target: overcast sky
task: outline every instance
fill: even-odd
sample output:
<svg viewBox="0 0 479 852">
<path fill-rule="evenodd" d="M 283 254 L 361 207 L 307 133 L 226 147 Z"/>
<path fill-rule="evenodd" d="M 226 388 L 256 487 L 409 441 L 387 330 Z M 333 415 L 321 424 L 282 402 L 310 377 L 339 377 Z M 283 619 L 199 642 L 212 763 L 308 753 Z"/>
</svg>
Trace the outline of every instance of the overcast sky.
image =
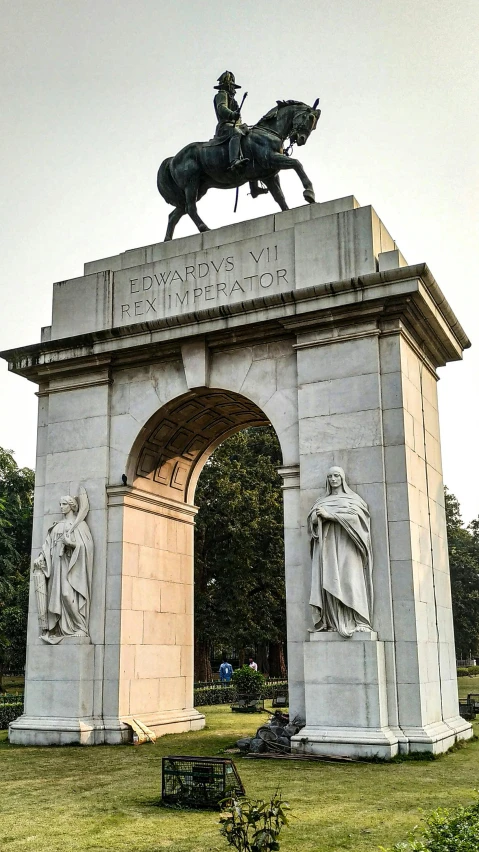
<svg viewBox="0 0 479 852">
<path fill-rule="evenodd" d="M 312 102 L 319 95 L 322 114 L 318 128 L 300 154 L 320 202 L 352 194 L 363 204 L 372 204 L 410 263 L 426 261 L 473 343 L 464 360 L 440 370 L 440 399 L 445 483 L 460 499 L 466 521 L 479 514 L 478 481 L 479 302 L 478 291 L 478 59 L 479 3 L 475 0 L 273 0 L 233 2 L 212 0 L 1 0 L 0 61 L 2 68 L 0 91 L 1 244 L 0 249 L 1 349 L 37 342 L 41 326 L 50 324 L 52 282 L 82 275 L 83 262 L 163 240 L 169 208 L 156 192 L 156 172 L 160 162 L 192 140 L 210 138 L 214 133 L 213 86 L 220 73 L 229 68 L 249 95 L 242 113 L 245 121 L 253 124 L 281 97 Z M 11 374 L 0 362 L 0 446 L 14 450 L 19 465 L 35 466 L 36 386 Z M 237 216 L 233 215 L 234 192 L 213 191 L 200 204 L 200 214 L 211 228 L 277 210 L 270 195 L 253 201 L 242 189 Z M 281 178 L 290 207 L 303 203 L 301 184 L 292 172 Z M 186 216 L 177 228 L 176 237 L 196 232 Z"/>
</svg>

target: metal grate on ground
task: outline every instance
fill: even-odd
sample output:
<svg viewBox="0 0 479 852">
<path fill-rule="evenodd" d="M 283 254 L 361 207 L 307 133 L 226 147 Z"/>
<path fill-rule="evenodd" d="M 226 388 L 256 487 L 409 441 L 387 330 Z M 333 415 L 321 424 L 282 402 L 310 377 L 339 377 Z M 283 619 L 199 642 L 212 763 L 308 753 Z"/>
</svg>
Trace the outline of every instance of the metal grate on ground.
<svg viewBox="0 0 479 852">
<path fill-rule="evenodd" d="M 221 801 L 229 795 L 244 795 L 244 788 L 233 761 L 228 758 L 217 758 L 186 756 L 169 756 L 162 759 L 162 800 L 167 804 L 195 808 L 218 808 Z"/>
</svg>

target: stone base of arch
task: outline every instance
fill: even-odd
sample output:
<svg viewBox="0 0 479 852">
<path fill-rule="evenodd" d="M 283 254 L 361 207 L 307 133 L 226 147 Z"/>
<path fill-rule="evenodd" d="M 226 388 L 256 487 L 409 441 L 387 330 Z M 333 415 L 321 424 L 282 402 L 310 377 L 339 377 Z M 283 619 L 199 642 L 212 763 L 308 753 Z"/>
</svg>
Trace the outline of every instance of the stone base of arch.
<svg viewBox="0 0 479 852">
<path fill-rule="evenodd" d="M 298 735 L 292 739 L 292 751 L 296 754 L 309 754 L 325 757 L 329 756 L 337 758 L 343 757 L 350 758 L 375 759 L 389 760 L 398 753 L 398 738 L 391 728 L 353 727 L 311 727 L 305 726 Z"/>
<path fill-rule="evenodd" d="M 175 710 L 151 714 L 137 714 L 133 717 L 111 718 L 106 717 L 98 719 L 93 718 L 31 717 L 23 715 L 9 725 L 9 741 L 13 744 L 32 746 L 73 745 L 118 745 L 132 742 L 132 729 L 130 723 L 133 718 L 143 723 L 158 736 L 201 730 L 205 724 L 205 716 L 193 708 L 188 710 Z"/>
</svg>

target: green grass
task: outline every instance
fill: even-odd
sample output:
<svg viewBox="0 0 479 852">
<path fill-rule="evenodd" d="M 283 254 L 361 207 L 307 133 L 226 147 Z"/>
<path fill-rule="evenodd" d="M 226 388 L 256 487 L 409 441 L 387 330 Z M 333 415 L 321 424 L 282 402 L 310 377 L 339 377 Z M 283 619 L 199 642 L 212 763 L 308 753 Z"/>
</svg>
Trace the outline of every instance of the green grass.
<svg viewBox="0 0 479 852">
<path fill-rule="evenodd" d="M 232 714 L 228 706 L 205 708 L 207 728 L 201 732 L 163 737 L 155 745 L 84 748 L 27 748 L 8 745 L 5 731 L 0 736 L 0 849 L 4 852 L 104 852 L 161 852 L 219 852 L 228 848 L 218 832 L 218 815 L 213 812 L 171 810 L 158 806 L 161 788 L 161 756 L 171 754 L 215 755 L 232 744 L 241 735 L 252 733 L 261 719 L 260 715 Z M 421 817 L 421 809 L 428 813 L 439 806 L 471 803 L 478 780 L 479 742 L 474 742 L 435 761 L 352 765 L 250 760 L 234 757 L 248 796 L 268 798 L 278 787 L 291 804 L 295 820 L 284 831 L 281 849 L 285 852 L 377 852 L 379 844 L 388 845 L 405 838 Z"/>
<path fill-rule="evenodd" d="M 470 677 L 458 677 L 458 689 L 460 698 L 466 698 L 469 693 L 479 693 L 479 677 L 475 676 Z"/>
<path fill-rule="evenodd" d="M 23 692 L 24 688 L 24 675 L 19 675 L 17 676 L 3 676 L 3 688 L 4 692 L 9 693 L 14 693 Z"/>
</svg>

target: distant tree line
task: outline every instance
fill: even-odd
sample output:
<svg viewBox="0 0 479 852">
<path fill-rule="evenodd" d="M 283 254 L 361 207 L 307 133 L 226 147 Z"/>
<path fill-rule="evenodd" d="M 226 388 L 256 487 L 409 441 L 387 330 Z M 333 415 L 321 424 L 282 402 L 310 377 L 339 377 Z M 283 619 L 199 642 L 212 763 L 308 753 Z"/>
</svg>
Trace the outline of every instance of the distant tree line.
<svg viewBox="0 0 479 852">
<path fill-rule="evenodd" d="M 459 501 L 445 488 L 445 500 L 448 543 L 456 653 L 458 659 L 475 658 L 479 656 L 479 517 L 465 527 L 462 520 Z"/>
<path fill-rule="evenodd" d="M 286 672 L 285 647 L 286 638 L 282 491 L 277 469 L 281 464 L 281 453 L 276 435 L 270 426 L 241 431 L 225 441 L 209 459 L 200 477 L 195 498 L 199 507 L 195 538 L 195 680 L 210 680 L 212 675 L 210 659 L 213 647 L 237 648 L 241 663 L 253 650 L 260 669 L 268 675 L 282 677 Z M 22 671 L 25 660 L 26 632 L 30 562 L 34 474 L 29 468 L 18 468 L 11 452 L 0 448 L 0 690 L 3 671 Z M 457 499 L 446 490 L 445 497 L 456 649 L 459 658 L 479 656 L 479 517 L 464 527 Z"/>
<path fill-rule="evenodd" d="M 33 498 L 34 472 L 27 468 L 19 468 L 14 459 L 12 453 L 0 448 L 0 691 L 2 686 L 2 678 L 5 671 L 21 672 L 25 663 L 26 634 L 32 523 L 33 519 Z"/>
</svg>

